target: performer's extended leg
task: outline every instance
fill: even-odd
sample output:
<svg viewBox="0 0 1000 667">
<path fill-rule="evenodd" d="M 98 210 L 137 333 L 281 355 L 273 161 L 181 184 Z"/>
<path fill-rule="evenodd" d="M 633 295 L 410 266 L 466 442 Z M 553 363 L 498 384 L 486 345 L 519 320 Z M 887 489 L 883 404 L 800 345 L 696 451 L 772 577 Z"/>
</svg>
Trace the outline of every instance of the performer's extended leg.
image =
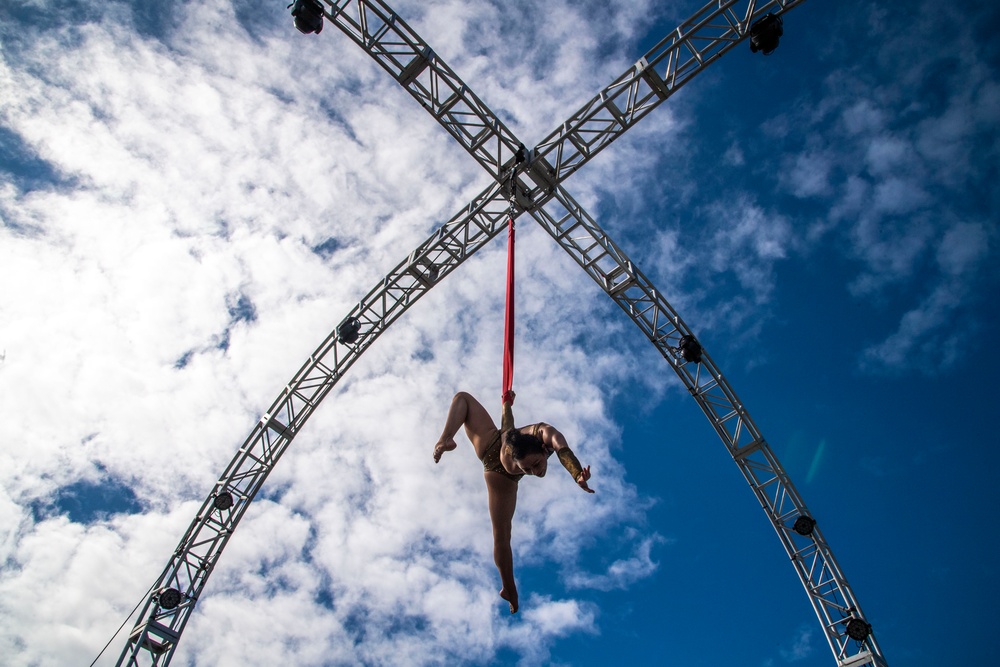
<svg viewBox="0 0 1000 667">
<path fill-rule="evenodd" d="M 486 409 L 472 396 L 466 392 L 458 392 L 452 399 L 445 425 L 440 438 L 435 445 L 433 454 L 435 462 L 439 462 L 444 452 L 454 450 L 457 446 L 453 438 L 460 427 L 464 425 L 467 436 L 474 446 L 478 457 L 482 458 L 485 448 L 497 430 L 495 424 Z"/>
<path fill-rule="evenodd" d="M 515 512 L 517 492 L 517 483 L 509 478 L 494 472 L 484 472 L 488 491 L 489 508 L 494 538 L 494 559 L 503 585 L 498 595 L 509 603 L 511 614 L 516 613 L 519 605 L 518 596 L 513 573 L 513 563 L 511 543 L 511 534 L 512 518 Z"/>
</svg>

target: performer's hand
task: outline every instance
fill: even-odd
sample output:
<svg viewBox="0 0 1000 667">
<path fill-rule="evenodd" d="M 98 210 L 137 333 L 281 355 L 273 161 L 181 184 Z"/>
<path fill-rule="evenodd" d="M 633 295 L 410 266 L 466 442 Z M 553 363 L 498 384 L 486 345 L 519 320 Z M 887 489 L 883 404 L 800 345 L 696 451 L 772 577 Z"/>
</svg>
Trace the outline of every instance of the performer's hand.
<svg viewBox="0 0 1000 667">
<path fill-rule="evenodd" d="M 587 481 L 591 478 L 590 466 L 585 467 L 577 477 L 577 483 L 581 488 L 589 493 L 595 493 L 595 491 L 588 486 Z"/>
</svg>

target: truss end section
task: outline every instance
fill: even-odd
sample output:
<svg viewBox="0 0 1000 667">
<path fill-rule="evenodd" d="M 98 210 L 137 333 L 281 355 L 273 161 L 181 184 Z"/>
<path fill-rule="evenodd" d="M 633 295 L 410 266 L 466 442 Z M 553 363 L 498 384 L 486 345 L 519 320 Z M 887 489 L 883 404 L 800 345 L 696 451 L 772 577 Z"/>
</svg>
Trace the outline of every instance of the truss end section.
<svg viewBox="0 0 1000 667">
<path fill-rule="evenodd" d="M 781 17 L 772 13 L 768 13 L 754 22 L 749 29 L 750 39 L 750 48 L 753 53 L 761 52 L 765 55 L 770 55 L 778 46 L 780 38 L 783 34 L 783 22 Z"/>
<path fill-rule="evenodd" d="M 173 648 L 179 640 L 179 633 L 154 620 L 150 620 L 135 627 L 129 638 L 130 643 L 137 644 L 154 656 L 160 656 Z"/>
<path fill-rule="evenodd" d="M 295 28 L 304 34 L 319 34 L 322 30 L 324 22 L 324 12 L 323 7 L 319 0 L 295 0 L 289 5 L 294 21 Z"/>
<path fill-rule="evenodd" d="M 518 185 L 515 194 L 519 206 L 524 210 L 528 210 L 540 205 L 549 199 L 557 184 L 555 170 L 549 162 L 539 153 L 537 148 L 528 150 L 522 144 L 509 160 L 501 166 L 501 184 L 504 194 L 509 198 L 511 189 L 510 176 L 515 169 L 517 176 L 526 176 L 526 181 L 513 179 Z"/>
<path fill-rule="evenodd" d="M 548 201 L 555 186 L 554 171 L 544 158 L 538 155 L 536 151 L 527 149 L 521 143 L 511 157 L 501 166 L 499 182 L 502 194 L 520 211 L 532 210 Z M 528 177 L 522 181 L 522 175 Z"/>
<path fill-rule="evenodd" d="M 537 155 L 529 162 L 527 169 L 528 176 L 533 180 L 538 187 L 546 192 L 551 192 L 555 189 L 556 183 L 555 169 L 543 156 Z M 533 149 L 532 154 L 536 153 Z"/>
</svg>

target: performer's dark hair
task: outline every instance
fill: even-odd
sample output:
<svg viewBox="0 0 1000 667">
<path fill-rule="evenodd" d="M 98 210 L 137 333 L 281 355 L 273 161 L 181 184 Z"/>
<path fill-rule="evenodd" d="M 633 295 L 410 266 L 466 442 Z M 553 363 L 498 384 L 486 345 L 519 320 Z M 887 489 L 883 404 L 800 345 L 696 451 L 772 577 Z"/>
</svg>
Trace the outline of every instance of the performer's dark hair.
<svg viewBox="0 0 1000 667">
<path fill-rule="evenodd" d="M 544 448 L 543 443 L 538 437 L 523 433 L 516 429 L 509 429 L 504 435 L 505 442 L 511 447 L 511 451 L 514 459 L 520 460 L 529 455 L 536 453 L 544 453 Z"/>
</svg>

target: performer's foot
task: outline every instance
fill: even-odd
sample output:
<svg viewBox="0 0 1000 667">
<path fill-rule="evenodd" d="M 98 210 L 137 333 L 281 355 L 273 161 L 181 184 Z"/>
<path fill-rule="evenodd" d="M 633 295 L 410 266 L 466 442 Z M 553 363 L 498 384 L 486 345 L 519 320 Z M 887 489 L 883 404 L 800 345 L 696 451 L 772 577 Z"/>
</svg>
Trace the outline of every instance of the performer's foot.
<svg viewBox="0 0 1000 667">
<path fill-rule="evenodd" d="M 439 440 L 434 447 L 433 457 L 436 464 L 439 461 L 444 452 L 456 449 L 457 445 L 453 438 Z"/>
<path fill-rule="evenodd" d="M 510 607 L 510 613 L 513 614 L 518 611 L 518 596 L 516 590 L 512 594 L 507 592 L 506 589 L 502 589 L 499 593 L 500 597 L 508 602 Z"/>
</svg>

